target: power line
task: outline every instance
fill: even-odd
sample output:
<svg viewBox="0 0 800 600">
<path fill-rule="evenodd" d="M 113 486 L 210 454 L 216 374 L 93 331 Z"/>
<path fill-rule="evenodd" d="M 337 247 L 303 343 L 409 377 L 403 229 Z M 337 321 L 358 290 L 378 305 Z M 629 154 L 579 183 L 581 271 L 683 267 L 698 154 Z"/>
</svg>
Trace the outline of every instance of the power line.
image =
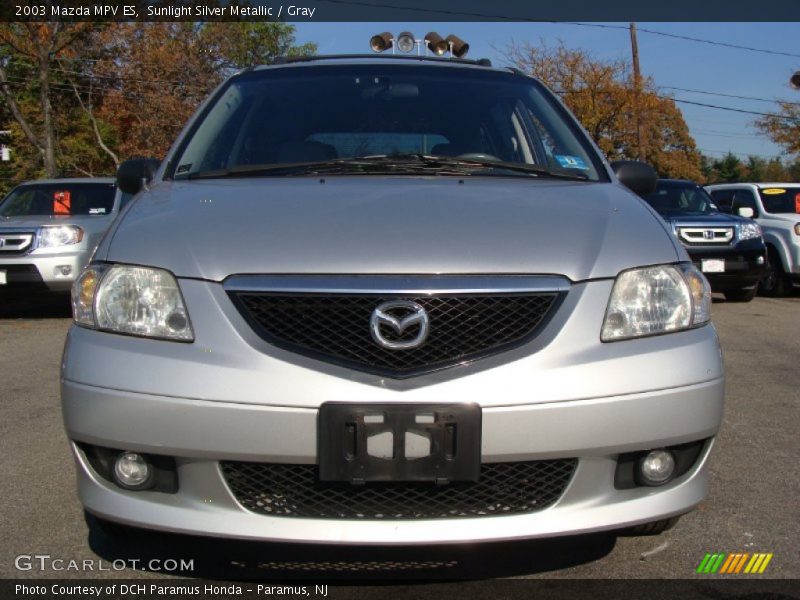
<svg viewBox="0 0 800 600">
<path fill-rule="evenodd" d="M 698 148 L 699 151 L 706 154 L 717 154 L 725 156 L 729 154 L 739 157 L 746 157 L 748 158 L 753 157 L 768 160 L 785 158 L 783 155 L 760 155 L 747 153 L 735 152 L 728 150 L 715 150 L 700 148 Z"/>
<path fill-rule="evenodd" d="M 800 122 L 800 119 L 784 115 L 773 113 L 766 113 L 730 107 L 727 107 L 693 101 L 665 96 L 658 96 L 659 98 L 666 99 L 670 99 L 675 102 L 692 105 L 709 108 L 753 115 L 776 118 L 796 122 Z"/>
<path fill-rule="evenodd" d="M 754 136 L 754 134 L 739 134 L 733 133 L 723 132 L 716 130 L 708 130 L 700 128 L 690 128 L 693 133 L 698 133 L 704 135 L 715 137 L 722 137 L 744 139 L 752 139 Z"/>
<path fill-rule="evenodd" d="M 649 29 L 639 28 L 638 31 L 644 33 L 695 42 L 741 50 L 791 57 L 796 58 L 800 58 L 800 54 L 753 47 L 699 38 Z M 596 23 L 570 22 L 563 22 L 567 24 L 579 26 L 612 29 L 621 29 L 628 30 L 627 26 Z M 335 0 L 326 0 L 330 2 Z"/>
<path fill-rule="evenodd" d="M 663 100 L 670 100 L 674 102 L 734 112 L 776 118 L 789 121 L 800 122 L 800 119 L 793 117 L 776 113 L 769 113 L 742 109 L 699 102 L 653 93 L 654 96 Z M 553 90 L 555 94 L 563 95 L 577 93 L 585 93 L 591 90 L 579 89 L 577 90 Z M 600 94 L 612 92 L 599 91 Z"/>
<path fill-rule="evenodd" d="M 795 106 L 800 106 L 800 103 L 781 100 L 769 99 L 750 96 L 743 96 L 720 92 L 714 92 L 702 90 L 692 89 L 670 86 L 659 85 L 658 88 L 699 94 L 719 96 L 745 100 L 760 101 L 764 102 L 785 104 Z"/>
<path fill-rule="evenodd" d="M 478 17 L 502 21 L 525 22 L 542 23 L 536 19 L 514 17 L 506 15 L 480 13 L 434 8 L 408 7 L 408 6 L 369 2 L 356 0 L 320 0 L 322 1 L 337 4 L 361 6 L 375 8 L 385 8 L 415 12 L 470 17 Z M 796 58 L 800 58 L 800 54 L 741 45 L 654 30 L 639 28 L 639 32 L 660 36 L 735 49 Z M 577 26 L 628 30 L 627 26 L 596 23 L 572 22 L 562 22 L 554 21 L 550 24 L 565 24 Z"/>
</svg>

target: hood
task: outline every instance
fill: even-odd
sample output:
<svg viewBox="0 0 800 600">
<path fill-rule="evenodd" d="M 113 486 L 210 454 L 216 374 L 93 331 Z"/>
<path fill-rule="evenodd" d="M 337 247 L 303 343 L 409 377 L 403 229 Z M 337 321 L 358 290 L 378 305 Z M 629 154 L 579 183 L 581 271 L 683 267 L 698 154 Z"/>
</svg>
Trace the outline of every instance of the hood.
<svg viewBox="0 0 800 600">
<path fill-rule="evenodd" d="M 670 262 L 684 257 L 668 229 L 641 200 L 617 184 L 515 178 L 395 177 L 358 176 L 319 178 L 258 178 L 162 182 L 136 200 L 98 251 L 97 258 L 165 268 L 180 276 L 220 281 L 232 274 L 264 273 L 275 274 L 484 274 L 492 273 L 561 274 L 573 280 L 613 276 L 631 266 Z"/>
<path fill-rule="evenodd" d="M 91 229 L 93 224 L 105 221 L 110 215 L 83 216 L 73 215 L 62 215 L 58 216 L 42 215 L 33 215 L 31 216 L 22 216 L 0 217 L 0 231 L 5 230 L 26 230 L 31 231 L 41 226 L 50 225 L 77 225 Z"/>
<path fill-rule="evenodd" d="M 751 222 L 751 219 L 747 219 L 736 215 L 721 213 L 708 214 L 710 215 L 672 214 L 661 215 L 669 223 L 675 225 L 691 224 L 694 225 L 716 227 L 735 226 L 744 222 Z"/>
</svg>

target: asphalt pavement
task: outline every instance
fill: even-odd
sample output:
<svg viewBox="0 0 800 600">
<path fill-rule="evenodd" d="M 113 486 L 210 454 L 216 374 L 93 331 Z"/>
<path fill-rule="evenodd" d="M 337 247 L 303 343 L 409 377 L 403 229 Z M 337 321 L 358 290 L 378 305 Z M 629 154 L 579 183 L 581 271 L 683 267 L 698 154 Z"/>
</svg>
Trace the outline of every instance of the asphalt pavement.
<svg viewBox="0 0 800 600">
<path fill-rule="evenodd" d="M 223 541 L 154 534 L 118 541 L 88 526 L 76 496 L 74 468 L 61 421 L 57 372 L 63 344 L 70 322 L 66 302 L 0 304 L 0 477 L 3 482 L 0 561 L 0 577 L 117 578 L 209 577 L 214 579 L 265 578 L 287 580 L 370 581 L 489 580 L 512 577 L 555 578 L 692 578 L 701 559 L 708 552 L 768 552 L 774 554 L 765 577 L 800 578 L 800 435 L 800 294 L 780 299 L 762 298 L 743 304 L 714 301 L 713 320 L 721 338 L 727 373 L 727 399 L 725 420 L 711 457 L 711 493 L 699 509 L 683 517 L 673 529 L 659 536 L 634 538 L 603 535 L 471 546 L 392 548 L 334 548 Z M 182 559 L 194 561 L 190 571 L 164 573 L 155 566 Z M 36 555 L 62 560 L 61 570 L 41 569 L 34 559 L 17 558 Z M 70 562 L 92 565 L 95 570 L 69 569 Z"/>
</svg>

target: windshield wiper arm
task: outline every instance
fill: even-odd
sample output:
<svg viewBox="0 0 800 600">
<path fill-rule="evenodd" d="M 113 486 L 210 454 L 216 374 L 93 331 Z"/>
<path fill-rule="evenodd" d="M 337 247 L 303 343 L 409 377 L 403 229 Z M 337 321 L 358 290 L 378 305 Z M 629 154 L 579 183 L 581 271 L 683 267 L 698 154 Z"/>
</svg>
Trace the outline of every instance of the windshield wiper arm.
<svg viewBox="0 0 800 600">
<path fill-rule="evenodd" d="M 202 179 L 266 175 L 295 174 L 320 174 L 353 169 L 368 173 L 393 173 L 397 174 L 421 172 L 442 174 L 442 170 L 454 175 L 473 175 L 477 170 L 490 169 L 520 172 L 528 175 L 583 180 L 589 179 L 586 174 L 553 172 L 543 166 L 503 161 L 427 155 L 419 153 L 403 153 L 401 154 L 386 154 L 293 163 L 272 163 L 256 165 L 241 165 L 223 169 L 197 172 L 188 174 L 186 179 Z"/>
<path fill-rule="evenodd" d="M 287 163 L 270 163 L 254 165 L 238 165 L 230 168 L 195 172 L 187 175 L 186 179 L 200 179 L 234 177 L 279 174 L 279 173 L 314 172 L 320 169 L 328 169 L 346 166 L 357 167 L 367 164 L 355 159 L 329 159 L 331 160 Z"/>
<path fill-rule="evenodd" d="M 552 171 L 544 166 L 540 165 L 485 159 L 465 157 L 452 157 L 436 155 L 427 155 L 420 153 L 404 153 L 389 155 L 378 155 L 361 157 L 365 160 L 378 160 L 390 162 L 402 161 L 406 163 L 411 159 L 432 168 L 445 166 L 459 168 L 472 173 L 477 169 L 492 169 L 514 171 L 529 174 L 527 175 L 561 178 L 583 181 L 589 179 L 588 175 L 583 173 L 569 172 L 561 173 Z"/>
</svg>

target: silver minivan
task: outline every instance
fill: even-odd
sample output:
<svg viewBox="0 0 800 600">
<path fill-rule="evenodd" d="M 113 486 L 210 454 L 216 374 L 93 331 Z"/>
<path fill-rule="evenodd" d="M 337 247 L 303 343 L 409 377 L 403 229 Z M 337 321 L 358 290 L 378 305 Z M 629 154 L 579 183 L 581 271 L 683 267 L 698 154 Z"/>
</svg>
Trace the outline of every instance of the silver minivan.
<svg viewBox="0 0 800 600">
<path fill-rule="evenodd" d="M 661 532 L 706 498 L 709 454 L 722 419 L 724 375 L 707 282 L 667 226 L 638 196 L 656 184 L 653 169 L 632 161 L 610 165 L 561 102 L 538 81 L 513 70 L 463 59 L 316 57 L 245 70 L 227 80 L 193 116 L 160 166 L 135 159 L 119 167 L 119 186 L 138 195 L 111 229 L 73 289 L 74 324 L 66 342 L 62 375 L 63 415 L 77 466 L 80 500 L 100 522 L 207 536 L 340 544 L 452 543 L 544 537 L 617 529 L 646 533 Z"/>
</svg>

